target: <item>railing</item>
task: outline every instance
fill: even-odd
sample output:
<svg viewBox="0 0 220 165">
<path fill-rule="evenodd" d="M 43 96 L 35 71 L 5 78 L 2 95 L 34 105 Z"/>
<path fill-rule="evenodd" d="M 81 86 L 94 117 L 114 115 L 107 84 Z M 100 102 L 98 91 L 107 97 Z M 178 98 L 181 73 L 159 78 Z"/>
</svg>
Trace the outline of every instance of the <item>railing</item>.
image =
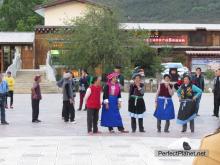
<svg viewBox="0 0 220 165">
<path fill-rule="evenodd" d="M 16 50 L 15 54 L 12 64 L 7 68 L 6 73 L 9 71 L 11 72 L 13 77 L 16 77 L 17 71 L 21 69 L 21 66 L 22 62 L 20 56 L 20 55 Z"/>
<path fill-rule="evenodd" d="M 55 82 L 56 80 L 56 75 L 55 77 L 56 73 L 56 70 L 52 67 L 52 63 L 51 54 L 49 50 L 47 54 L 46 65 L 46 76 L 49 81 Z"/>
</svg>

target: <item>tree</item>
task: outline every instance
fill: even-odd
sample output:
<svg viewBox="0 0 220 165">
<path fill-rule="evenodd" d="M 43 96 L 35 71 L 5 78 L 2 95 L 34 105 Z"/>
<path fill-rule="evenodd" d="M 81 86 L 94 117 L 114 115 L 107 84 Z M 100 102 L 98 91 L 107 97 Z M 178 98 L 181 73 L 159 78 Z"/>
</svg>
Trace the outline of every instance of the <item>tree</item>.
<svg viewBox="0 0 220 165">
<path fill-rule="evenodd" d="M 139 45 L 138 45 L 132 49 L 132 53 L 131 60 L 132 64 L 136 66 L 140 66 L 144 68 L 146 76 L 149 77 L 153 77 L 157 74 L 155 73 L 161 72 L 162 68 L 161 63 L 161 56 L 157 55 L 157 53 L 155 49 L 150 47 L 147 45 L 143 43 L 139 43 Z"/>
<path fill-rule="evenodd" d="M 73 63 L 75 68 L 87 68 L 92 72 L 94 72 L 94 68 L 101 67 L 103 72 L 107 72 L 111 71 L 115 64 L 119 64 L 124 66 L 128 65 L 130 58 L 128 54 L 128 50 L 126 46 L 130 44 L 127 44 L 130 42 L 128 33 L 123 32 L 119 28 L 119 18 L 116 12 L 112 12 L 109 8 L 98 8 L 90 7 L 84 17 L 77 18 L 69 22 L 72 28 L 67 31 L 63 30 L 64 37 L 66 42 L 65 47 L 66 50 L 62 56 L 62 58 L 65 64 L 71 66 Z"/>
<path fill-rule="evenodd" d="M 208 86 L 211 87 L 212 87 L 211 83 L 215 76 L 215 71 L 211 69 L 207 69 L 204 74 L 206 79 L 209 81 Z"/>
<path fill-rule="evenodd" d="M 33 8 L 37 5 L 47 2 L 47 0 L 4 0 L 2 5 L 0 8 L 0 31 L 33 31 L 35 26 L 38 24 L 43 24 L 43 18 L 36 13 L 34 12 Z"/>
<path fill-rule="evenodd" d="M 77 69 L 82 68 L 87 68 L 90 72 L 94 72 L 97 67 L 101 68 L 104 73 L 108 73 L 113 69 L 116 64 L 120 64 L 126 71 L 126 75 L 129 75 L 130 70 L 137 65 L 144 67 L 146 72 L 147 76 L 154 76 L 156 72 L 160 71 L 161 67 L 161 60 L 159 55 L 158 57 L 155 49 L 149 47 L 144 41 L 150 34 L 144 30 L 140 29 L 135 31 L 125 31 L 120 28 L 118 12 L 113 11 L 106 8 L 89 8 L 88 12 L 86 13 L 84 17 L 77 18 L 69 22 L 71 28 L 62 30 L 61 33 L 64 37 L 64 42 L 65 44 L 63 53 L 61 57 L 62 63 L 70 67 L 73 67 Z"/>
</svg>

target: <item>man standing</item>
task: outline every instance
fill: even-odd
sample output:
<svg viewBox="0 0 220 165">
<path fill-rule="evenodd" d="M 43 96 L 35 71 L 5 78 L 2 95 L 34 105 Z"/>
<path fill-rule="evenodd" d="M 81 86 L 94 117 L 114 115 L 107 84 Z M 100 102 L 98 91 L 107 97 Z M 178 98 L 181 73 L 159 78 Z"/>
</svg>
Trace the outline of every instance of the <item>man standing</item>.
<svg viewBox="0 0 220 165">
<path fill-rule="evenodd" d="M 7 83 L 9 88 L 8 95 L 7 97 L 10 97 L 10 108 L 13 109 L 13 101 L 14 87 L 15 82 L 13 77 L 12 76 L 10 71 L 8 71 L 7 73 L 7 77 L 6 75 L 5 79 Z M 7 99 L 6 97 L 6 108 L 8 108 Z"/>
<path fill-rule="evenodd" d="M 63 77 L 64 78 L 63 89 L 63 108 L 64 122 L 68 123 L 70 119 L 70 121 L 71 123 L 76 124 L 75 120 L 75 116 L 74 101 L 74 96 L 72 88 L 72 82 L 71 84 L 72 78 L 72 74 L 70 73 L 65 73 Z"/>
<path fill-rule="evenodd" d="M 214 87 L 213 91 L 214 95 L 214 112 L 213 116 L 214 116 L 218 118 L 219 118 L 219 114 L 220 98 L 220 67 L 216 72 L 216 76 L 214 80 Z"/>
<path fill-rule="evenodd" d="M 116 65 L 114 69 L 115 74 L 116 73 L 118 73 L 119 77 L 118 75 L 118 81 L 122 90 L 123 90 L 124 86 L 124 77 L 121 73 L 121 66 L 117 65 Z"/>
<path fill-rule="evenodd" d="M 76 96 L 76 78 L 75 80 L 74 76 L 71 71 L 67 71 L 63 74 L 70 73 L 72 75 L 72 79 L 69 80 L 70 85 L 72 89 L 73 94 L 73 98 L 77 97 Z M 57 82 L 57 86 L 60 88 L 63 88 L 63 86 L 65 79 L 63 78 Z M 64 114 L 65 116 L 64 111 L 64 110 L 62 107 L 62 117 L 64 120 Z M 74 111 L 75 113 L 75 109 L 74 107 Z"/>
<path fill-rule="evenodd" d="M 193 77 L 192 79 L 192 83 L 202 90 L 204 93 L 204 77 L 202 76 L 201 69 L 199 66 L 197 69 L 196 67 L 196 73 Z M 199 116 L 198 111 L 199 111 L 199 107 L 202 95 L 201 95 L 197 97 L 196 102 L 196 115 Z"/>
<path fill-rule="evenodd" d="M 4 75 L 0 74 L 0 102 L 1 118 L 1 123 L 2 125 L 6 125 L 10 124 L 5 120 L 5 103 L 6 97 L 8 90 L 8 86 L 6 81 L 4 79 L 3 81 L 3 76 Z"/>
<path fill-rule="evenodd" d="M 34 79 L 33 87 L 31 88 L 31 92 L 32 108 L 32 122 L 34 123 L 38 123 L 42 121 L 38 119 L 39 115 L 39 107 L 40 101 L 42 98 L 40 85 L 41 79 L 41 75 L 36 75 Z"/>
<path fill-rule="evenodd" d="M 79 87 L 80 99 L 80 103 L 78 111 L 82 110 L 83 102 L 86 92 L 86 91 L 88 88 L 90 84 L 89 85 L 90 78 L 86 69 L 83 69 L 81 72 L 81 77 L 79 81 Z M 86 109 L 87 108 L 83 109 L 86 110 Z"/>
</svg>

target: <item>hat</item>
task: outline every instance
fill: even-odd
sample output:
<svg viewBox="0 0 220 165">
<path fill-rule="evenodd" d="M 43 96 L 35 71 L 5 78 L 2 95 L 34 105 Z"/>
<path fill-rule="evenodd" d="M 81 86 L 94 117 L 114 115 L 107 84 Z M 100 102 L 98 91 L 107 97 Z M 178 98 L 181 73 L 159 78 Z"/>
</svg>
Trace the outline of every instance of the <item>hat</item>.
<svg viewBox="0 0 220 165">
<path fill-rule="evenodd" d="M 134 73 L 132 76 L 132 79 L 135 79 L 138 75 L 141 79 L 142 75 L 138 73 Z"/>
<path fill-rule="evenodd" d="M 36 75 L 34 79 L 34 81 L 38 81 L 41 76 L 42 75 Z"/>
<path fill-rule="evenodd" d="M 63 78 L 65 79 L 69 79 L 72 75 L 72 74 L 68 72 L 69 73 L 64 73 Z"/>
<path fill-rule="evenodd" d="M 133 79 L 138 76 L 143 77 L 145 77 L 145 75 L 143 67 L 139 66 L 137 66 L 134 70 L 132 74 L 132 79 Z"/>
<path fill-rule="evenodd" d="M 114 72 L 110 73 L 107 77 L 108 80 L 110 80 L 114 77 L 118 77 L 120 75 L 118 73 Z"/>
</svg>

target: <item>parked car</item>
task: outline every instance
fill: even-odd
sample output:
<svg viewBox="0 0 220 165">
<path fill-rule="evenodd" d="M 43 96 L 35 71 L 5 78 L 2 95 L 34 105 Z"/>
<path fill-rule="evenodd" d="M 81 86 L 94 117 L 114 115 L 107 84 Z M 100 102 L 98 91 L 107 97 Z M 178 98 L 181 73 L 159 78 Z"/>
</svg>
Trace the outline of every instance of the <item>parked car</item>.
<svg viewBox="0 0 220 165">
<path fill-rule="evenodd" d="M 182 77 L 184 73 L 187 74 L 189 73 L 189 69 L 186 67 L 181 64 L 183 63 L 164 63 L 160 64 L 164 67 L 164 70 L 161 74 L 163 75 L 168 74 L 170 73 L 170 69 L 176 68 L 179 76 Z"/>
</svg>

